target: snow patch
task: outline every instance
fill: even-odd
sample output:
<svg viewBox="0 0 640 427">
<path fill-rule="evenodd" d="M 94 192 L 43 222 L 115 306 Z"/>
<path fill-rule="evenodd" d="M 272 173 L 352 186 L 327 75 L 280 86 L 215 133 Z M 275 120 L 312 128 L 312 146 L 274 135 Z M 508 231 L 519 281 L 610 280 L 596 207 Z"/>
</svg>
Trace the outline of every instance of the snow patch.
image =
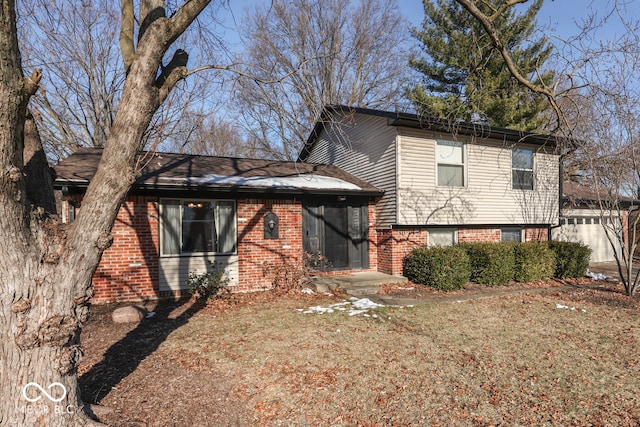
<svg viewBox="0 0 640 427">
<path fill-rule="evenodd" d="M 561 304 L 556 303 L 556 309 L 567 309 L 572 311 L 576 311 L 576 309 L 575 307 L 571 307 Z M 581 309 L 582 314 L 583 313 L 586 313 L 586 311 L 585 309 Z"/>
<path fill-rule="evenodd" d="M 587 270 L 586 276 L 593 280 L 602 280 L 602 281 L 606 280 L 610 278 L 610 276 L 604 275 L 606 274 L 592 272 L 589 270 Z"/>
<path fill-rule="evenodd" d="M 162 179 L 206 185 L 214 185 L 212 184 L 256 187 L 294 189 L 302 188 L 315 189 L 359 190 L 363 189 L 352 183 L 337 178 L 319 175 L 303 174 L 290 177 L 270 177 L 256 176 L 252 177 L 230 176 L 212 174 L 208 174 L 198 178 L 177 178 L 163 177 Z"/>
<path fill-rule="evenodd" d="M 379 318 L 374 314 L 369 316 L 369 310 L 381 307 L 385 305 L 376 303 L 367 298 L 358 299 L 358 298 L 353 297 L 346 301 L 332 304 L 328 306 L 313 306 L 306 309 L 296 309 L 304 314 L 330 314 L 336 312 L 344 312 L 351 316 L 356 316 L 361 314 L 367 317 Z"/>
</svg>

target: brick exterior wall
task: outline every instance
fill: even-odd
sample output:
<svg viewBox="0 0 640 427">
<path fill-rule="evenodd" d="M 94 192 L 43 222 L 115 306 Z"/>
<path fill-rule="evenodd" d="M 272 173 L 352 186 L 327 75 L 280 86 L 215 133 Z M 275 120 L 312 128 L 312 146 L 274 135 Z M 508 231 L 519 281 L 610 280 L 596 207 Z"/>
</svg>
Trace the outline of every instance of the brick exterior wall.
<svg viewBox="0 0 640 427">
<path fill-rule="evenodd" d="M 131 196 L 122 204 L 112 231 L 114 237 L 112 245 L 104 252 L 100 263 L 93 277 L 94 293 L 92 301 L 98 303 L 134 301 L 139 301 L 157 298 L 158 292 L 159 243 L 158 238 L 158 206 L 157 197 Z"/>
<path fill-rule="evenodd" d="M 388 274 L 399 275 L 403 275 L 403 267 L 404 257 L 413 249 L 427 244 L 428 233 L 426 229 L 385 229 L 378 231 L 378 270 Z"/>
<path fill-rule="evenodd" d="M 413 229 L 384 229 L 378 230 L 378 271 L 395 275 L 403 275 L 403 264 L 405 256 L 413 249 L 417 247 L 426 246 L 428 242 L 428 229 L 420 228 Z M 457 233 L 459 243 L 468 242 L 500 242 L 501 238 L 501 230 L 489 228 L 460 228 Z M 527 228 L 525 231 L 525 241 L 544 241 L 548 240 L 548 229 L 544 228 Z"/>
<path fill-rule="evenodd" d="M 150 196 L 130 196 L 121 207 L 112 231 L 114 238 L 112 246 L 105 251 L 93 278 L 94 294 L 92 303 L 134 302 L 168 297 L 173 298 L 179 296 L 171 292 L 159 293 L 159 221 L 158 198 Z M 299 261 L 303 253 L 302 234 L 302 202 L 290 200 L 237 199 L 238 257 L 239 281 L 234 290 L 241 292 L 263 290 L 271 287 L 271 279 L 265 272 L 265 265 Z M 375 229 L 375 207 L 372 203 L 369 207 L 369 271 L 375 271 L 378 263 L 377 242 L 377 233 Z M 264 216 L 270 212 L 276 213 L 279 221 L 279 239 L 264 239 Z M 333 275 L 350 273 L 354 271 L 343 271 L 322 273 Z"/>
<path fill-rule="evenodd" d="M 271 200 L 239 199 L 237 203 L 239 282 L 237 290 L 242 291 L 249 291 L 269 288 L 271 284 L 270 279 L 264 275 L 265 264 L 299 262 L 303 252 L 302 239 L 302 203 L 298 201 L 284 200 Z M 264 217 L 268 212 L 273 212 L 278 216 L 279 228 L 279 239 L 264 239 Z"/>
</svg>

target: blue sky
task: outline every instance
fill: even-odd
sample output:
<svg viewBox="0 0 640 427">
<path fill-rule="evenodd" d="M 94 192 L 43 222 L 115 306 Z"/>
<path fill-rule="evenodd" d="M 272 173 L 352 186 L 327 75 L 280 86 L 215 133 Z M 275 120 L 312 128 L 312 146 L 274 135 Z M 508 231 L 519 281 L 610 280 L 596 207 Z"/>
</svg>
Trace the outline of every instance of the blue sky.
<svg viewBox="0 0 640 427">
<path fill-rule="evenodd" d="M 566 38 L 577 33 L 576 23 L 580 24 L 591 13 L 597 13 L 600 17 L 612 10 L 615 0 L 545 0 L 544 6 L 537 16 L 539 25 L 547 27 L 551 34 L 562 38 Z M 406 16 L 412 26 L 420 26 L 424 14 L 421 0 L 398 0 L 401 12 Z M 241 20 L 246 7 L 260 2 L 269 4 L 270 0 L 228 0 L 237 23 Z M 624 10 L 625 16 L 630 19 L 640 19 L 640 0 L 617 0 L 621 3 L 626 3 Z M 616 32 L 621 32 L 620 24 L 611 24 L 601 33 L 601 37 L 605 38 Z M 227 26 L 231 27 L 235 26 L 230 14 L 225 13 L 225 21 Z M 232 38 L 234 37 L 229 30 L 226 35 Z M 235 43 L 230 39 L 229 42 Z"/>
</svg>

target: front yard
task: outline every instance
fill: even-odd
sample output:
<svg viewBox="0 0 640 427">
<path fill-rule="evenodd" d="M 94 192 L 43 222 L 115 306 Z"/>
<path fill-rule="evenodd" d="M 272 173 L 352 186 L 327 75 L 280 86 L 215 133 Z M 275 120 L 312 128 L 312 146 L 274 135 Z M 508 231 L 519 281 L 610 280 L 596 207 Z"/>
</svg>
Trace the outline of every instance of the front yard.
<svg viewBox="0 0 640 427">
<path fill-rule="evenodd" d="M 402 308 L 385 307 L 358 314 L 336 310 L 332 313 L 303 313 L 311 306 L 327 307 L 339 300 L 301 296 L 274 299 L 264 295 L 239 297 L 235 303 L 219 302 L 203 308 L 157 309 L 157 315 L 136 326 L 114 325 L 110 319 L 110 307 L 94 307 L 94 314 L 82 334 L 86 353 L 80 372 L 84 399 L 111 408 L 101 419 L 111 425 L 134 426 L 206 425 L 227 426 L 301 426 L 516 425 L 602 425 L 635 426 L 640 425 L 640 397 L 637 392 L 640 373 L 640 332 L 638 328 L 638 299 L 625 297 L 609 288 L 600 290 L 578 288 L 541 294 L 534 292 L 469 300 L 433 302 Z"/>
</svg>

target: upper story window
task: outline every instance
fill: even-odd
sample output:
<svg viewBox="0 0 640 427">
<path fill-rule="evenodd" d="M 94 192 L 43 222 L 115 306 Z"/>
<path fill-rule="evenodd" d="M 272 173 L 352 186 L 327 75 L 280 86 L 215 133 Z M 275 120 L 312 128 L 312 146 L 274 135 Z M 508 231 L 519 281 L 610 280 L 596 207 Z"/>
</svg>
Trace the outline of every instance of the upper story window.
<svg viewBox="0 0 640 427">
<path fill-rule="evenodd" d="M 235 213 L 235 202 L 230 200 L 174 200 L 166 199 L 161 201 L 160 214 L 161 255 L 175 255 L 195 253 L 219 253 L 224 254 L 235 253 L 237 239 Z"/>
<path fill-rule="evenodd" d="M 512 188 L 515 190 L 533 190 L 534 186 L 533 165 L 534 151 L 529 149 L 512 149 Z"/>
<path fill-rule="evenodd" d="M 442 140 L 438 140 L 436 148 L 437 168 L 437 186 L 463 187 L 465 185 L 464 172 L 464 144 L 460 142 Z"/>
</svg>

